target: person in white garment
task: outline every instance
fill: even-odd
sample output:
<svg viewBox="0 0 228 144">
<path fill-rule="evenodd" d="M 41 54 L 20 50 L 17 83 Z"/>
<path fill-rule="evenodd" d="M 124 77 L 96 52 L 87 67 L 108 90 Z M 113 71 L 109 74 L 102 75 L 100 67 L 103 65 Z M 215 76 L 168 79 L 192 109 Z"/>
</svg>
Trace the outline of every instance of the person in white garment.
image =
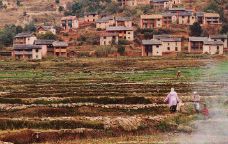
<svg viewBox="0 0 228 144">
<path fill-rule="evenodd" d="M 171 113 L 175 113 L 177 110 L 177 105 L 180 101 L 180 100 L 177 94 L 174 89 L 175 88 L 171 88 L 171 91 L 167 96 L 164 101 L 164 102 L 168 102 L 170 110 Z"/>
</svg>

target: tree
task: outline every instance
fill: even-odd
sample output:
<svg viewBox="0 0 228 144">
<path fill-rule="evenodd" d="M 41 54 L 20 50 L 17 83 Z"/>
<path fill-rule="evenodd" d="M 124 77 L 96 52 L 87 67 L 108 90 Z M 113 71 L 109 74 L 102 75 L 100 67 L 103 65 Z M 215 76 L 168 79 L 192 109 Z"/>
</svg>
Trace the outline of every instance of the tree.
<svg viewBox="0 0 228 144">
<path fill-rule="evenodd" d="M 117 50 L 117 52 L 121 55 L 123 55 L 125 52 L 125 47 L 122 45 L 118 45 Z"/>
<path fill-rule="evenodd" d="M 219 33 L 226 34 L 228 33 L 228 24 L 224 24 L 222 27 L 221 32 Z"/>
<path fill-rule="evenodd" d="M 38 38 L 41 39 L 54 40 L 58 39 L 56 38 L 58 37 L 51 32 L 46 32 L 48 33 L 38 35 Z"/>
<path fill-rule="evenodd" d="M 34 23 L 32 22 L 30 23 L 25 25 L 24 30 L 24 31 L 31 32 L 35 32 L 36 31 L 36 27 Z"/>
<path fill-rule="evenodd" d="M 198 22 L 194 22 L 196 23 L 192 23 L 194 24 L 190 26 L 190 35 L 193 36 L 201 36 L 201 35 L 203 31 L 199 23 Z"/>
</svg>

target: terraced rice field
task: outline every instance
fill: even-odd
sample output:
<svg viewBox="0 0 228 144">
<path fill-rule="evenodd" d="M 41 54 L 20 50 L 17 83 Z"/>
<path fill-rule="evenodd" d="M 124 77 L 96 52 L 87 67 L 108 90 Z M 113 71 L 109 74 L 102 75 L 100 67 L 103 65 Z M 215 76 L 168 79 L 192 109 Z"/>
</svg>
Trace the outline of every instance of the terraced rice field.
<svg viewBox="0 0 228 144">
<path fill-rule="evenodd" d="M 156 59 L 144 58 L 92 59 L 85 59 L 54 61 L 32 62 L 11 62 L 1 61 L 0 64 L 0 127 L 0 140 L 10 142 L 22 144 L 31 143 L 37 143 L 65 141 L 110 137 L 114 137 L 134 135 L 157 134 L 161 132 L 175 131 L 180 123 L 187 123 L 193 119 L 191 108 L 191 94 L 193 89 L 196 89 L 196 84 L 201 85 L 203 90 L 204 83 L 196 83 L 199 77 L 205 77 L 208 75 L 202 75 L 202 71 L 205 70 L 205 65 L 211 60 L 203 59 L 199 59 L 195 60 L 191 59 Z M 172 86 L 174 87 L 185 104 L 184 110 L 178 114 L 170 114 L 166 105 L 163 101 Z M 205 98 L 212 99 L 214 98 L 212 93 L 218 89 L 214 89 L 209 93 L 202 90 L 200 94 L 205 96 Z M 177 80 L 176 73 L 179 69 L 182 73 L 181 77 Z M 163 121 L 170 120 L 168 124 Z"/>
</svg>

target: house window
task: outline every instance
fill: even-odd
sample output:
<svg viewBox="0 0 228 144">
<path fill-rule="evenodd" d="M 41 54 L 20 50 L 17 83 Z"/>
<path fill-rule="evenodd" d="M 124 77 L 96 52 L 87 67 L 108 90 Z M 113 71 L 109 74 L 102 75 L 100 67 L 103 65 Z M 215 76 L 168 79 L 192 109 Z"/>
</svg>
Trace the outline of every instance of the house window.
<svg viewBox="0 0 228 144">
<path fill-rule="evenodd" d="M 175 51 L 178 51 L 178 47 L 175 47 Z"/>
<path fill-rule="evenodd" d="M 36 55 L 36 59 L 38 59 L 38 55 Z"/>
<path fill-rule="evenodd" d="M 167 47 L 167 50 L 170 51 L 170 47 Z"/>
<path fill-rule="evenodd" d="M 217 47 L 217 51 L 219 51 L 220 47 L 218 45 Z"/>
<path fill-rule="evenodd" d="M 102 37 L 105 39 L 106 39 L 106 37 Z"/>
<path fill-rule="evenodd" d="M 156 47 L 159 48 L 158 44 Z"/>
<path fill-rule="evenodd" d="M 170 43 L 167 44 L 170 45 Z"/>
<path fill-rule="evenodd" d="M 36 49 L 36 53 L 40 52 L 38 51 L 40 50 Z"/>
<path fill-rule="evenodd" d="M 129 31 L 128 34 L 131 34 Z"/>
</svg>

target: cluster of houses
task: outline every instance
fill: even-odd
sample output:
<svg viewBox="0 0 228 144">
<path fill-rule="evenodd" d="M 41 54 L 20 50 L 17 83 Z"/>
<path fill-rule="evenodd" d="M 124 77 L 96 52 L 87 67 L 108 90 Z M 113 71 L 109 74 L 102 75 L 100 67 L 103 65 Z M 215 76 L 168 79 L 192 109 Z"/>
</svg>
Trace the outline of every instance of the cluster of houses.
<svg viewBox="0 0 228 144">
<path fill-rule="evenodd" d="M 196 12 L 192 10 L 188 10 L 184 8 L 172 7 L 181 3 L 181 0 L 112 0 L 124 6 L 135 6 L 143 4 L 144 5 L 152 5 L 158 9 L 162 8 L 164 11 L 159 14 L 151 14 L 141 15 L 140 20 L 138 24 L 141 29 L 157 29 L 165 27 L 170 27 L 170 25 L 192 25 L 195 21 L 203 25 L 221 25 L 219 14 L 215 13 Z M 128 41 L 134 41 L 135 38 L 134 33 L 135 30 L 132 18 L 128 17 L 112 16 L 101 16 L 95 12 L 93 13 L 85 13 L 83 18 L 78 18 L 75 16 L 67 16 L 61 18 L 61 27 L 63 31 L 68 32 L 73 31 L 77 32 L 78 28 L 82 27 L 83 24 L 87 23 L 89 24 L 94 23 L 100 38 L 100 45 L 107 45 L 118 44 L 120 39 Z M 69 52 L 68 43 L 61 41 L 37 39 L 35 35 L 31 33 L 20 33 L 14 37 L 12 56 L 17 59 L 41 59 L 47 56 L 60 56 L 67 57 Z M 154 35 L 152 39 L 142 40 L 141 50 L 142 52 L 142 56 L 161 56 L 166 53 L 179 52 L 183 51 L 184 44 L 186 44 L 181 37 L 178 37 L 170 35 Z M 223 53 L 224 48 L 228 48 L 227 43 L 227 35 L 213 35 L 215 36 L 203 37 L 189 37 L 188 44 L 188 52 L 192 53 L 224 54 Z M 56 35 L 57 33 L 55 27 L 51 26 L 38 26 L 36 33 L 43 34 L 50 32 Z"/>
<path fill-rule="evenodd" d="M 12 57 L 16 59 L 30 59 L 39 60 L 47 56 L 57 56 L 55 57 L 61 56 L 66 57 L 67 55 L 67 49 L 68 45 L 67 43 L 62 41 L 48 40 L 43 40 L 37 39 L 37 37 L 32 33 L 20 33 L 16 35 L 14 39 L 13 46 Z"/>
<path fill-rule="evenodd" d="M 181 52 L 184 44 L 182 38 L 173 36 L 171 35 L 155 35 L 154 34 L 153 39 L 147 40 L 142 40 L 142 56 L 161 56 L 166 53 Z M 212 35 L 208 37 L 189 37 L 188 44 L 188 52 L 190 53 L 209 54 L 223 54 L 224 50 L 224 48 L 227 48 L 228 40 L 228 39 L 227 35 Z"/>
<path fill-rule="evenodd" d="M 158 9 L 162 8 L 160 9 L 167 8 L 171 8 L 175 5 L 181 4 L 181 0 L 112 0 L 117 3 L 118 3 L 122 6 L 126 6 L 133 7 L 141 5 L 150 5 L 154 7 L 155 9 L 159 8 Z"/>
</svg>

